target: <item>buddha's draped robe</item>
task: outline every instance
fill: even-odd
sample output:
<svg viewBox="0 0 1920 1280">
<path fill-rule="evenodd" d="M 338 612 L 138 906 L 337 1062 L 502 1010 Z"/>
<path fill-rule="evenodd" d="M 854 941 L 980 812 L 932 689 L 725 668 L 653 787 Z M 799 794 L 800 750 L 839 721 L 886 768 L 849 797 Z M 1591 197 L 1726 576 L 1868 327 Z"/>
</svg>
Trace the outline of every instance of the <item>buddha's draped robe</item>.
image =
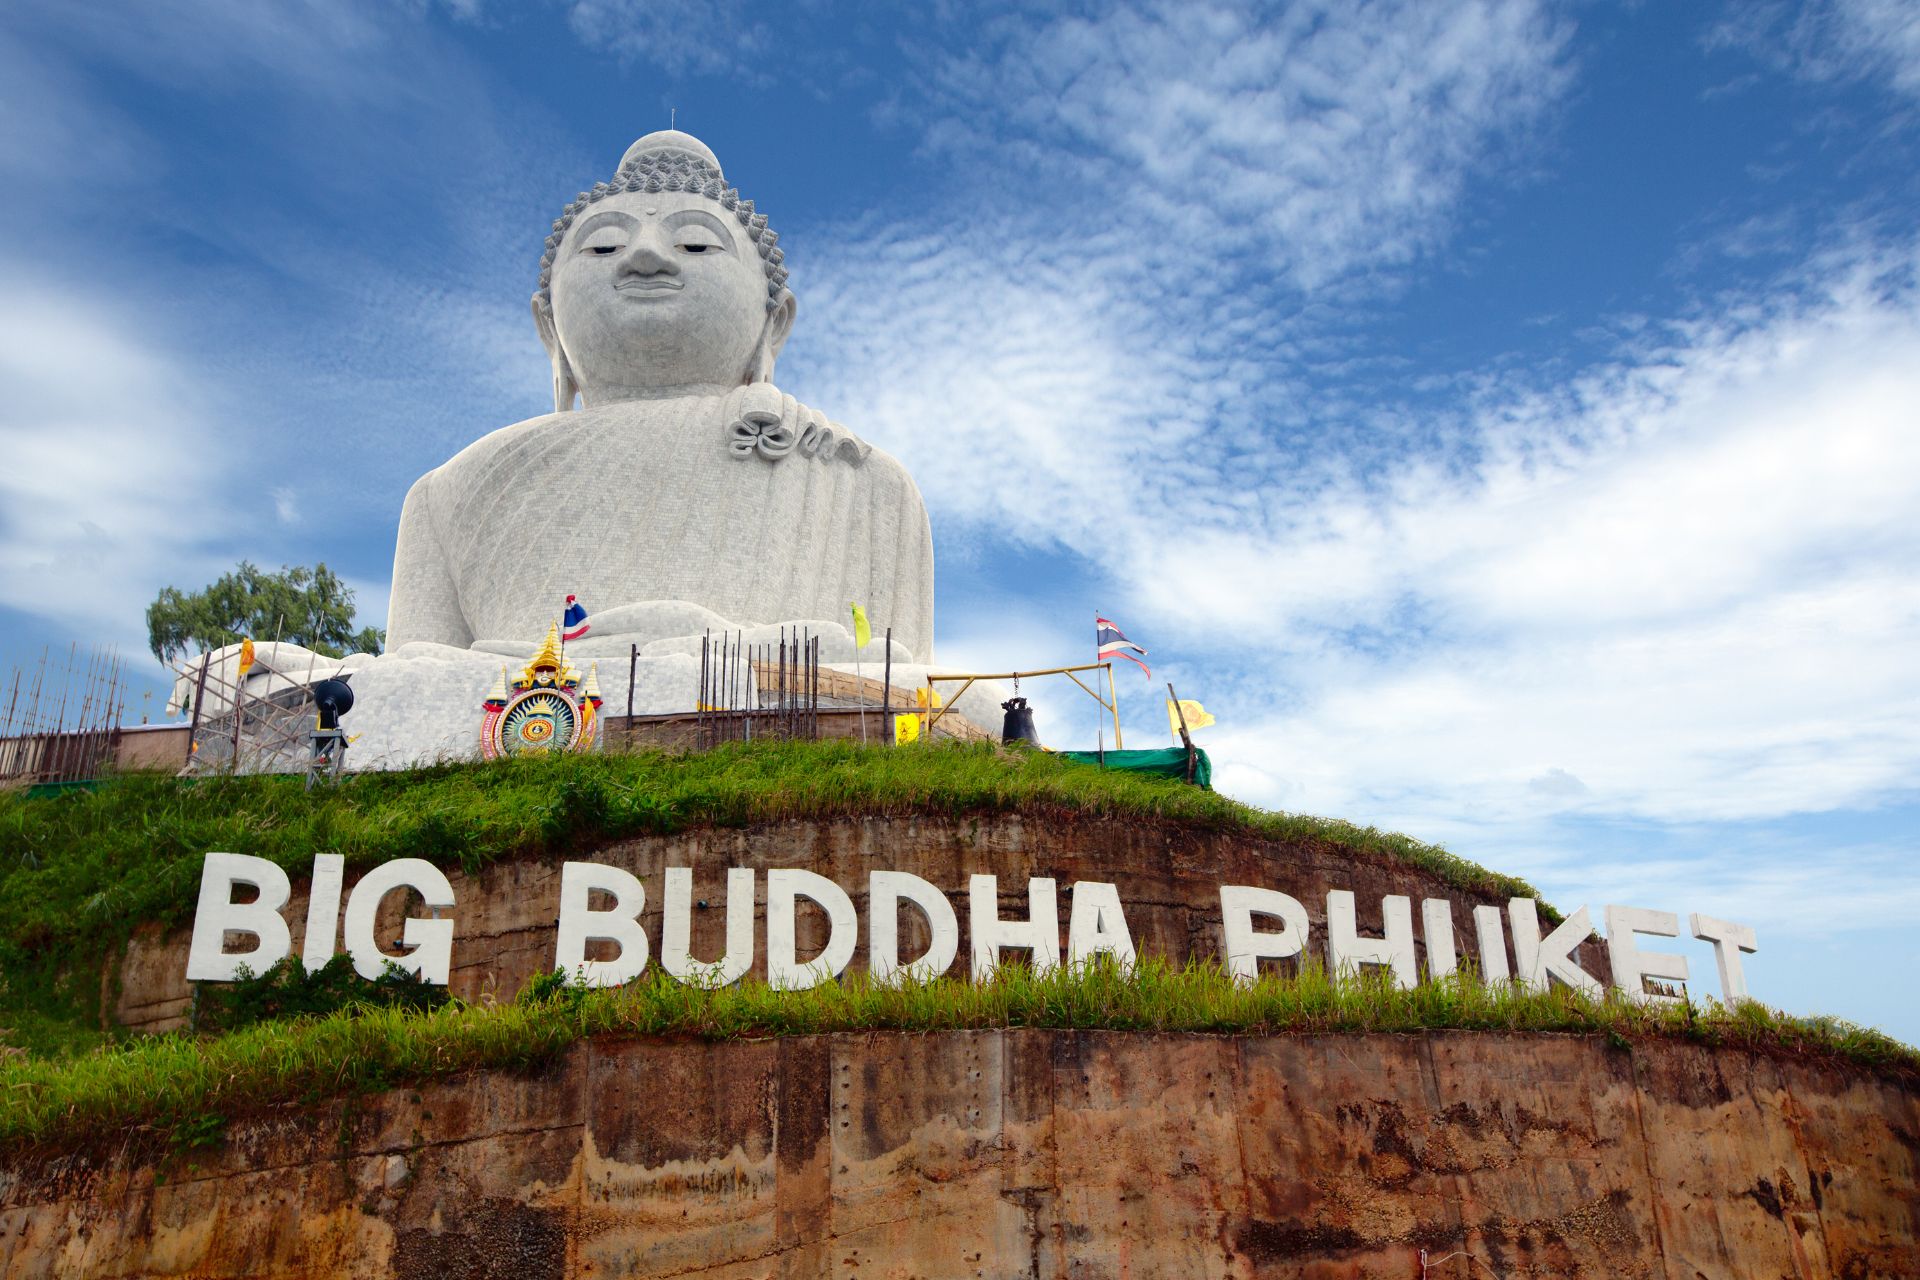
<svg viewBox="0 0 1920 1280">
<path fill-rule="evenodd" d="M 621 402 L 528 420 L 489 434 L 416 482 L 405 500 L 398 536 L 388 626 L 388 651 L 413 640 L 464 646 L 480 641 L 537 641 L 573 593 L 591 610 L 662 600 L 693 602 L 743 626 L 816 618 L 846 621 L 850 601 L 864 606 L 877 634 L 884 626 L 921 661 L 931 661 L 933 564 L 928 518 L 913 479 L 895 459 L 834 427 L 844 444 L 817 456 L 796 450 L 777 459 L 730 451 L 724 396 L 695 396 Z"/>
</svg>

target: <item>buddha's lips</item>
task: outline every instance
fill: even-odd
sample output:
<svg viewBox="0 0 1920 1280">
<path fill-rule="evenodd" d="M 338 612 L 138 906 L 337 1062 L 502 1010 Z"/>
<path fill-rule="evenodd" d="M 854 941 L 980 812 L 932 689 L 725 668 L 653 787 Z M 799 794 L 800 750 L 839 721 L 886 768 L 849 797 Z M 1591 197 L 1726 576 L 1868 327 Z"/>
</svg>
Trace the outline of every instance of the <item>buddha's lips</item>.
<svg viewBox="0 0 1920 1280">
<path fill-rule="evenodd" d="M 630 279 L 619 282 L 615 286 L 616 290 L 626 292 L 648 293 L 678 291 L 684 287 L 682 283 L 673 279 Z"/>
</svg>

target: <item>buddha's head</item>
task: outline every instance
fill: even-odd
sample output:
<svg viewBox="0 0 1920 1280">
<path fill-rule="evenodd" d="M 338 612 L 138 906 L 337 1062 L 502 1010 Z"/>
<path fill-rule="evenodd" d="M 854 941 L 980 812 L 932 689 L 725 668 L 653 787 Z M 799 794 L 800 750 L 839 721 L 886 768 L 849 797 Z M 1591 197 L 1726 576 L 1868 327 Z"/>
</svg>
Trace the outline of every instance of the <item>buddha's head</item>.
<svg viewBox="0 0 1920 1280">
<path fill-rule="evenodd" d="M 717 160 L 705 145 L 683 132 L 663 131 L 645 136 L 628 149 L 612 182 L 581 193 L 552 225 L 532 305 L 535 321 L 553 364 L 556 412 L 571 409 L 577 391 L 588 405 L 673 392 L 726 388 L 771 379 L 775 360 L 791 329 L 796 307 L 776 238 L 763 216 L 726 184 Z"/>
</svg>

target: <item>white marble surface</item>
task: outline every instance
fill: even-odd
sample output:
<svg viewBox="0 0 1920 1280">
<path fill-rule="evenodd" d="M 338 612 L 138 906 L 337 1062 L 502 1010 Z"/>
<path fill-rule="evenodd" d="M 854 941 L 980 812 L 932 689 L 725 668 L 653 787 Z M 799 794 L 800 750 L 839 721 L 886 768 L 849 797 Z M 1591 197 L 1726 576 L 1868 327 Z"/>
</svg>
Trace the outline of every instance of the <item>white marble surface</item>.
<svg viewBox="0 0 1920 1280">
<path fill-rule="evenodd" d="M 845 620 L 852 601 L 864 607 L 876 631 L 892 625 L 896 642 L 922 662 L 932 657 L 933 547 L 925 507 L 905 468 L 877 448 L 860 460 L 791 455 L 776 460 L 732 455 L 727 446 L 728 397 L 718 395 L 630 401 L 532 420 L 488 435 L 415 484 L 401 515 L 389 627 L 390 647 L 422 640 L 457 646 L 532 642 L 559 616 L 570 593 L 589 610 L 592 639 L 646 644 L 681 625 L 658 622 L 667 610 L 699 621 L 698 629 L 771 625 L 794 619 Z"/>
</svg>

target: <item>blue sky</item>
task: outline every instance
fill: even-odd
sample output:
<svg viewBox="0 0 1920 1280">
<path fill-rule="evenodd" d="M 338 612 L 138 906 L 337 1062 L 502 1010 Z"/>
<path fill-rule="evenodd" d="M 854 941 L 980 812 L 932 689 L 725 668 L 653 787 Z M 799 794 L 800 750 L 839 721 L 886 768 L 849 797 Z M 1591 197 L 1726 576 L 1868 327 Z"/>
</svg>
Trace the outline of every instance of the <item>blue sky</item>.
<svg viewBox="0 0 1920 1280">
<path fill-rule="evenodd" d="M 382 620 L 399 502 L 411 480 L 484 432 L 546 409 L 548 371 L 526 311 L 548 222 L 674 109 L 781 232 L 801 309 L 780 382 L 906 462 L 935 524 L 940 661 L 972 668 L 1084 660 L 1096 609 L 1121 622 L 1220 724 L 1206 734 L 1223 790 L 1256 803 L 1395 827 L 1532 880 L 1559 906 L 1613 902 L 1743 919 L 1760 931 L 1752 990 L 1787 1009 L 1837 1013 L 1920 1042 L 1920 870 L 1920 17 L 1898 0 L 1740 6 L 1531 3 L 934 7 L 603 0 L 545 4 L 12 3 L 0 21 L 0 663 L 76 638 L 144 656 L 141 610 L 161 585 L 200 586 L 243 557 L 269 565 L 325 560 L 356 584 L 365 621 Z M 1032 689 L 1049 740 L 1078 746 L 1093 724 L 1061 691 Z M 1133 676 L 1120 689 L 1134 741 L 1158 741 L 1156 686 Z M 1698 990 L 1717 990 L 1707 951 L 1689 945 Z"/>
</svg>

